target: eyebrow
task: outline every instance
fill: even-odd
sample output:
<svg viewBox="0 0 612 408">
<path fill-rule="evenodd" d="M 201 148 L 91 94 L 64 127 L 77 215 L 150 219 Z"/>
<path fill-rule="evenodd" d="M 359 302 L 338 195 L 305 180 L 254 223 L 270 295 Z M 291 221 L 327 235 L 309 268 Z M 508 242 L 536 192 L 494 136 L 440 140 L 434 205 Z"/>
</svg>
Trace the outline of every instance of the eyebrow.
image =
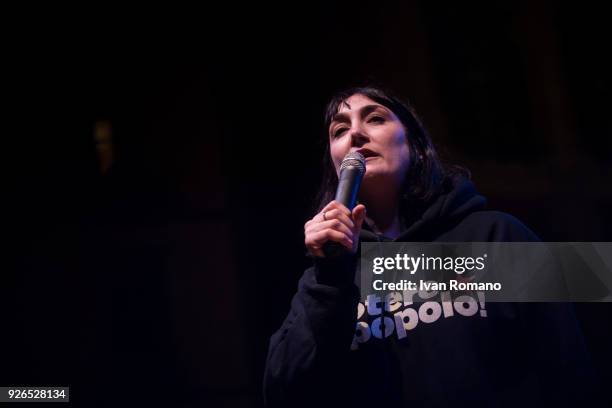
<svg viewBox="0 0 612 408">
<path fill-rule="evenodd" d="M 360 110 L 360 114 L 361 118 L 363 118 L 372 112 L 379 108 L 385 109 L 384 106 L 376 104 L 376 105 L 373 104 L 364 106 Z M 334 115 L 329 125 L 339 122 L 350 122 L 349 118 L 347 114 L 342 112 L 339 112 Z"/>
</svg>

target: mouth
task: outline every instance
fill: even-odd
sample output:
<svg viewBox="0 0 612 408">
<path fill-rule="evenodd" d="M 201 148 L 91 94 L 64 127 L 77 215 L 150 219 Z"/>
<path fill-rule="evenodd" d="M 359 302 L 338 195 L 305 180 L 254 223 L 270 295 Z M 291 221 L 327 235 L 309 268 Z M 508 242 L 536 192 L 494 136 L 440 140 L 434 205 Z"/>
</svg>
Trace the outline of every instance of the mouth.
<svg viewBox="0 0 612 408">
<path fill-rule="evenodd" d="M 366 148 L 362 148 L 355 151 L 363 155 L 366 160 L 380 156 L 379 154 L 373 151 Z"/>
</svg>

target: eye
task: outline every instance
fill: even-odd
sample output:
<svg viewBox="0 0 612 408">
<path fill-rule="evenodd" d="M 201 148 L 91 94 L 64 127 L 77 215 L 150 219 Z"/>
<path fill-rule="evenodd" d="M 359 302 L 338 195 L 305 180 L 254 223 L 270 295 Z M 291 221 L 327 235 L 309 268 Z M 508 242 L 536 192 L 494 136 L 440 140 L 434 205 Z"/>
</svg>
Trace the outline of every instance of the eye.
<svg viewBox="0 0 612 408">
<path fill-rule="evenodd" d="M 342 127 L 335 130 L 334 129 L 333 136 L 335 138 L 340 136 L 349 128 L 343 127 Z"/>
<path fill-rule="evenodd" d="M 368 122 L 375 123 L 383 123 L 385 122 L 385 118 L 381 116 L 377 115 L 374 115 L 369 118 Z"/>
</svg>

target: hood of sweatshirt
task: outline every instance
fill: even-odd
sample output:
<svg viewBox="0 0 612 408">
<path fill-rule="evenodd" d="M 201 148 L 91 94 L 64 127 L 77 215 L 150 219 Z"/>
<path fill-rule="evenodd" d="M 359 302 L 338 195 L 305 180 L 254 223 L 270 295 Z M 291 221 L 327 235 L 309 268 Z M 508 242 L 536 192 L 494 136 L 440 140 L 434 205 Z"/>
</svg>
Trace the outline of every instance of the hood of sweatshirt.
<svg viewBox="0 0 612 408">
<path fill-rule="evenodd" d="M 428 241 L 432 240 L 441 233 L 451 228 L 471 213 L 482 210 L 486 207 L 486 198 L 479 194 L 474 185 L 470 180 L 462 176 L 454 176 L 444 180 L 441 191 L 424 209 L 416 209 L 412 212 L 410 207 L 404 205 L 401 216 L 405 223 L 404 230 L 396 240 L 401 241 Z M 362 241 L 376 241 L 380 238 L 375 234 L 364 224 L 361 236 Z"/>
</svg>

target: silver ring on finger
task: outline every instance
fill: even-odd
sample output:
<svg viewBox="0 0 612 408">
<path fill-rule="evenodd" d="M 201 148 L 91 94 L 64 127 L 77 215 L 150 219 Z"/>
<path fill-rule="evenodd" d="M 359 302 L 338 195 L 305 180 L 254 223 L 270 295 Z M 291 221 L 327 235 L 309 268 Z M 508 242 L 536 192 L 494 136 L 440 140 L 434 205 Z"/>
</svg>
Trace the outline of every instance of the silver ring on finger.
<svg viewBox="0 0 612 408">
<path fill-rule="evenodd" d="M 323 217 L 324 221 L 327 221 L 326 215 L 326 211 L 323 212 Z"/>
</svg>

